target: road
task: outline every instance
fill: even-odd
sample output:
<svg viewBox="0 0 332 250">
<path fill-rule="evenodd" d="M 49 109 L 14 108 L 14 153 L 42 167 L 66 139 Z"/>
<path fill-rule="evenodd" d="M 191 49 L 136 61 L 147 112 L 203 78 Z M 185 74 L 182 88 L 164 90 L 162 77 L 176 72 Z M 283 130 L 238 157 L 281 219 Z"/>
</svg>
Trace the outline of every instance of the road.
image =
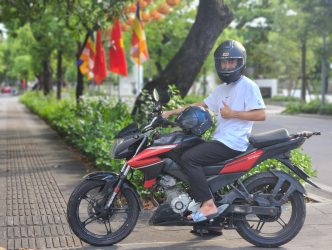
<svg viewBox="0 0 332 250">
<path fill-rule="evenodd" d="M 312 137 L 304 143 L 303 148 L 304 153 L 308 154 L 312 159 L 312 164 L 314 168 L 318 170 L 318 181 L 323 184 L 328 186 L 332 186 L 331 182 L 332 174 L 332 156 L 331 158 L 332 150 L 332 118 L 315 116 L 299 115 L 293 116 L 289 115 L 271 114 L 268 113 L 267 119 L 263 122 L 256 122 L 253 129 L 253 133 L 257 133 L 280 128 L 284 128 L 288 129 L 290 133 L 293 133 L 305 130 L 314 131 L 321 131 L 322 135 Z"/>
</svg>

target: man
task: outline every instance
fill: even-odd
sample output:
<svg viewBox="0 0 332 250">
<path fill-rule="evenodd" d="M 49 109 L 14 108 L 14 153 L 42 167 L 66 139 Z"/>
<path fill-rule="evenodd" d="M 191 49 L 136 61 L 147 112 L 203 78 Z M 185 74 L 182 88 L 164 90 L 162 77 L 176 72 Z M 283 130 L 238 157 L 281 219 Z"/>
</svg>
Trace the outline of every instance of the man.
<svg viewBox="0 0 332 250">
<path fill-rule="evenodd" d="M 245 68 L 246 62 L 246 51 L 242 44 L 233 40 L 226 40 L 214 52 L 215 67 L 219 77 L 223 82 L 202 102 L 192 104 L 188 106 L 200 106 L 209 109 L 217 114 L 217 126 L 212 141 L 206 142 L 198 145 L 190 149 L 183 154 L 181 158 L 182 166 L 185 172 L 189 177 L 193 197 L 196 202 L 202 202 L 201 209 L 188 217 L 195 222 L 201 222 L 218 216 L 222 211 L 218 210 L 215 204 L 204 174 L 203 166 L 215 164 L 234 157 L 246 151 L 248 144 L 248 137 L 251 132 L 254 121 L 261 121 L 265 120 L 265 105 L 258 87 L 254 82 L 242 74 Z M 182 108 L 174 110 L 162 112 L 164 118 L 181 113 L 186 108 Z M 226 209 L 227 205 L 221 208 Z"/>
</svg>

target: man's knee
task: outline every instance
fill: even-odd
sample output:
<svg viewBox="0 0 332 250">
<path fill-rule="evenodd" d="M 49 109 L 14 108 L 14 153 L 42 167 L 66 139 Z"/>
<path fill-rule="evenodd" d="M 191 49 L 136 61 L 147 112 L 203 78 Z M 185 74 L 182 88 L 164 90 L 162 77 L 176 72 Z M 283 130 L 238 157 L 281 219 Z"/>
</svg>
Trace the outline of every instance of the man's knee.
<svg viewBox="0 0 332 250">
<path fill-rule="evenodd" d="M 181 157 L 181 162 L 185 164 L 185 165 L 190 164 L 192 158 L 189 152 L 188 151 L 184 153 Z"/>
</svg>

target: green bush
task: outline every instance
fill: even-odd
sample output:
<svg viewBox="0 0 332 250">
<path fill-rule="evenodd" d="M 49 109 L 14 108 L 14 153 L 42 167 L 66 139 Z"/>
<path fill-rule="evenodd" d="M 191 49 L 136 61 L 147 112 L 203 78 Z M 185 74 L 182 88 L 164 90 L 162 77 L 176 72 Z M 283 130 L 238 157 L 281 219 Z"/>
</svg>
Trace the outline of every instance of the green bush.
<svg viewBox="0 0 332 250">
<path fill-rule="evenodd" d="M 125 126 L 132 122 L 127 106 L 124 104 L 120 104 L 113 100 L 107 97 L 83 97 L 79 106 L 72 100 L 56 100 L 53 95 L 46 97 L 41 93 L 37 92 L 27 92 L 19 99 L 30 109 L 44 119 L 54 128 L 62 134 L 65 135 L 67 140 L 74 144 L 87 156 L 92 160 L 99 169 L 118 171 L 123 162 L 118 160 L 111 159 L 109 153 L 115 134 Z"/>
<path fill-rule="evenodd" d="M 300 98 L 292 96 L 287 96 L 278 95 L 274 96 L 270 99 L 271 101 L 280 102 L 291 102 L 300 101 Z"/>
<path fill-rule="evenodd" d="M 320 101 L 321 100 L 317 99 L 306 103 L 300 102 L 291 102 L 286 104 L 285 108 L 284 113 L 292 114 L 299 113 L 318 114 L 327 115 L 332 115 L 332 103 L 327 103 L 323 105 L 321 105 Z"/>
<path fill-rule="evenodd" d="M 145 90 L 144 89 L 139 99 L 141 103 L 142 103 L 140 112 L 135 116 L 135 121 L 142 125 L 147 123 L 149 121 L 154 103 L 151 95 Z M 170 85 L 168 89 L 168 92 L 171 97 L 167 104 L 164 104 L 163 110 L 169 110 L 176 109 L 180 107 L 184 106 L 185 103 L 183 99 L 181 98 L 179 90 L 174 86 L 176 85 Z"/>
<path fill-rule="evenodd" d="M 321 114 L 326 115 L 332 115 L 332 103 L 328 103 L 324 105 L 320 108 L 320 110 Z"/>
<path fill-rule="evenodd" d="M 184 97 L 184 103 L 186 104 L 190 104 L 204 101 L 205 97 L 203 96 L 188 95 Z"/>
</svg>

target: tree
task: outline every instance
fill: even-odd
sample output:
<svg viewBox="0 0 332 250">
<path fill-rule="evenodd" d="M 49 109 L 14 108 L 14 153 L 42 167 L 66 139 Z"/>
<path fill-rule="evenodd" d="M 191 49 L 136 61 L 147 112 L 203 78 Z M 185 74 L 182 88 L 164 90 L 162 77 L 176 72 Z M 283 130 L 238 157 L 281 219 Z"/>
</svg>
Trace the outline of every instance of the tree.
<svg viewBox="0 0 332 250">
<path fill-rule="evenodd" d="M 16 1 L 4 0 L 0 7 L 0 22 L 5 23 L 9 30 L 13 32 L 18 28 L 29 22 L 35 39 L 37 43 L 34 53 L 35 71 L 42 84 L 45 94 L 48 94 L 50 90 L 50 83 L 52 72 L 50 58 L 54 50 L 58 51 L 58 60 L 57 73 L 58 83 L 62 78 L 62 55 L 65 44 L 70 41 L 69 36 L 73 38 L 77 45 L 76 57 L 72 54 L 72 59 L 75 64 L 82 48 L 81 33 L 85 34 L 87 30 L 94 28 L 99 20 L 101 26 L 106 25 L 108 19 L 112 19 L 115 16 L 119 16 L 124 6 L 129 0 L 92 1 L 88 0 L 68 0 L 63 2 L 38 0 L 33 2 L 29 1 Z M 83 94 L 83 78 L 77 66 L 77 99 Z M 66 38 L 62 38 L 67 34 Z"/>
<path fill-rule="evenodd" d="M 165 69 L 153 80 L 149 82 L 145 85 L 144 89 L 150 92 L 155 88 L 159 90 L 162 101 L 166 101 L 168 98 L 167 90 L 169 85 L 174 84 L 180 91 L 181 96 L 185 96 L 192 85 L 195 78 L 199 72 L 205 60 L 213 47 L 216 40 L 223 30 L 229 25 L 232 20 L 233 16 L 227 5 L 224 4 L 224 1 L 218 0 L 200 0 L 195 21 L 190 30 L 188 35 L 179 50 L 167 65 Z M 141 104 L 138 96 L 133 113 L 138 112 Z"/>
<path fill-rule="evenodd" d="M 148 78 L 152 78 L 163 71 L 169 62 L 179 49 L 179 44 L 182 44 L 188 33 L 194 21 L 197 9 L 193 8 L 184 1 L 183 0 L 175 10 L 169 13 L 164 18 L 157 21 L 151 21 L 145 24 L 144 27 L 145 32 L 148 42 L 148 48 L 151 59 L 144 63 L 146 69 L 144 75 Z M 131 31 L 127 36 L 127 42 L 128 40 L 127 48 L 131 47 Z"/>
<path fill-rule="evenodd" d="M 16 30 L 15 35 L 10 37 L 6 40 L 2 41 L 0 49 L 0 54 L 2 54 L 2 58 L 0 55 L 0 65 L 2 65 L 2 69 L 0 69 L 0 73 L 1 71 L 3 80 L 8 80 L 12 81 L 16 79 L 21 80 L 30 80 L 34 79 L 32 63 L 31 49 L 35 42 L 30 29 L 29 25 L 26 25 Z"/>
<path fill-rule="evenodd" d="M 331 25 L 332 19 L 331 13 L 332 13 L 332 0 L 318 0 L 310 1 L 306 0 L 304 6 L 303 10 L 310 18 L 310 22 L 307 23 L 311 29 L 312 34 L 316 35 L 321 38 L 321 48 L 319 52 L 320 58 L 319 58 L 321 66 L 321 104 L 324 105 L 325 103 L 325 95 L 327 91 L 328 85 L 328 65 L 327 63 L 329 55 L 331 55 L 331 46 L 327 46 L 328 42 L 327 42 L 329 35 L 332 31 Z"/>
<path fill-rule="evenodd" d="M 268 44 L 269 34 L 273 26 L 276 6 L 277 8 L 276 0 L 247 1 L 237 0 L 229 1 L 229 6 L 234 12 L 234 21 L 229 29 L 235 29 L 240 37 L 241 37 L 244 45 L 247 51 L 247 58 L 248 56 L 247 66 L 248 72 L 254 77 L 262 77 L 260 76 L 269 77 L 274 71 L 273 60 L 268 52 Z"/>
<path fill-rule="evenodd" d="M 306 94 L 308 87 L 309 74 L 315 63 L 321 64 L 322 98 L 322 103 L 324 103 L 324 97 L 326 90 L 327 75 L 326 60 L 328 56 L 328 48 L 323 46 L 327 34 L 329 34 L 332 30 L 329 24 L 332 22 L 332 18 L 330 14 L 332 10 L 332 2 L 329 0 L 316 0 L 312 1 L 306 0 L 289 0 L 284 2 L 284 13 L 292 13 L 285 16 L 287 19 L 287 23 L 284 22 L 283 29 L 287 34 L 287 36 L 291 42 L 298 41 L 301 53 L 301 97 L 302 101 L 306 102 Z M 313 59 L 312 53 L 320 56 L 316 58 L 316 63 Z M 321 44 L 322 49 L 318 49 L 319 44 Z M 321 36 L 320 40 L 316 39 Z M 311 60 L 307 60 L 309 56 Z"/>
</svg>

